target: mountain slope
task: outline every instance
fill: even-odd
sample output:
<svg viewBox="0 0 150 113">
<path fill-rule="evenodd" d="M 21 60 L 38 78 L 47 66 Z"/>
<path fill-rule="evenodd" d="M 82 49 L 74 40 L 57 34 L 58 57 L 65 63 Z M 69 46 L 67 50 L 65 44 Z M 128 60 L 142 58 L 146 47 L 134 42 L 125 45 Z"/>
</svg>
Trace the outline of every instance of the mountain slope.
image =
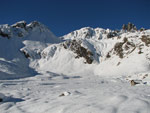
<svg viewBox="0 0 150 113">
<path fill-rule="evenodd" d="M 58 73 L 71 74 L 79 72 L 83 72 L 83 73 L 87 70 L 89 70 L 96 75 L 105 76 L 125 76 L 132 75 L 140 73 L 145 73 L 145 72 L 149 73 L 149 48 L 150 30 L 141 31 L 139 30 L 135 30 L 127 31 L 125 30 L 115 31 L 107 29 L 107 30 L 100 28 L 93 29 L 93 28 L 86 27 L 79 30 L 74 31 L 64 36 L 60 37 L 64 42 L 55 45 L 51 45 L 42 51 L 42 57 L 39 61 L 39 68 L 40 70 L 51 71 Z"/>
<path fill-rule="evenodd" d="M 22 77 L 35 75 L 35 71 L 28 65 L 30 64 L 28 59 L 26 59 L 24 55 L 27 50 L 31 50 L 33 51 L 29 53 L 36 54 L 40 54 L 38 53 L 44 49 L 47 45 L 49 43 L 57 43 L 60 41 L 47 27 L 40 23 L 35 21 L 30 23 L 31 24 L 26 24 L 26 22 L 22 21 L 12 25 L 1 25 L 0 28 L 0 53 L 1 51 L 0 58 L 0 64 L 1 68 L 0 73 L 0 79 L 20 78 Z"/>
<path fill-rule="evenodd" d="M 127 76 L 145 73 L 149 73 L 149 54 L 150 34 L 150 30 L 137 30 L 133 24 L 123 25 L 123 29 L 119 30 L 114 30 L 98 28 L 94 28 L 86 27 L 72 32 L 59 38 L 56 37 L 47 27 L 40 23 L 35 21 L 28 24 L 22 21 L 10 26 L 8 25 L 1 25 L 0 29 L 1 33 L 1 55 L 1 67 L 5 67 L 1 69 L 1 73 L 5 73 L 9 70 L 15 70 L 13 73 L 18 69 L 9 69 L 10 65 L 3 62 L 9 62 L 13 63 L 19 67 L 23 67 L 20 72 L 27 75 L 34 75 L 30 72 L 31 70 L 38 73 L 42 73 L 47 71 L 57 73 L 71 75 L 77 74 L 82 74 L 86 71 L 95 75 L 104 76 Z M 16 76 L 20 76 L 20 73 L 17 73 Z M 2 47 L 7 44 L 7 47 L 4 48 Z"/>
<path fill-rule="evenodd" d="M 122 30 L 114 30 L 98 28 L 94 29 L 89 27 L 82 28 L 59 38 L 53 35 L 48 28 L 38 22 L 32 22 L 28 25 L 23 21 L 10 26 L 8 25 L 1 25 L 0 28 L 0 112 L 5 113 L 148 113 L 150 110 L 150 92 L 149 88 L 150 82 L 150 71 L 149 73 L 150 65 L 150 30 L 137 30 L 133 24 L 123 25 Z"/>
</svg>

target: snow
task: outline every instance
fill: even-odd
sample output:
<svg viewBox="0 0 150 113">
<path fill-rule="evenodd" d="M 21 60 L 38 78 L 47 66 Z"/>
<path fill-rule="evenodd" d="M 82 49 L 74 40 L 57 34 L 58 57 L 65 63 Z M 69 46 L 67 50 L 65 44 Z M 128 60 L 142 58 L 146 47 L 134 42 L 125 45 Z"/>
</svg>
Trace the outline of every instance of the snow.
<svg viewBox="0 0 150 113">
<path fill-rule="evenodd" d="M 0 106 L 1 112 L 4 113 L 12 112 L 15 113 L 35 113 L 33 112 L 42 113 L 85 113 L 83 112 L 90 113 L 100 113 L 98 112 L 107 113 L 124 113 L 128 112 L 133 113 L 137 112 L 142 113 L 148 113 L 150 109 L 150 93 L 149 86 L 145 85 L 136 86 L 132 86 L 127 82 L 123 81 L 119 79 L 100 77 L 93 75 L 91 75 L 85 72 L 86 75 L 82 76 L 71 76 L 59 75 L 50 73 L 46 73 L 43 75 L 38 75 L 34 77 L 24 79 L 14 80 L 6 80 L 0 81 L 1 85 L 0 84 L 1 92 L 8 97 L 12 98 L 6 102 L 2 102 Z M 60 96 L 63 92 L 65 96 Z"/>
<path fill-rule="evenodd" d="M 47 27 L 42 24 L 38 22 L 32 22 L 29 24 L 27 24 L 25 28 L 19 27 L 13 27 L 15 26 L 19 23 L 24 23 L 24 20 L 13 25 L 2 25 L 0 26 L 0 30 L 4 32 L 5 33 L 9 34 L 9 37 L 6 37 L 0 36 L 0 53 L 1 51 L 0 58 L 0 68 L 1 66 L 0 73 L 0 79 L 13 79 L 31 76 L 36 75 L 37 71 L 36 73 L 34 69 L 32 64 L 30 64 L 30 60 L 26 59 L 24 55 L 21 51 L 28 51 L 32 58 L 33 57 L 36 59 L 40 57 L 38 56 L 41 51 L 51 43 L 58 43 L 59 41 L 59 40 Z M 18 32 L 22 34 L 21 37 L 18 34 Z"/>
<path fill-rule="evenodd" d="M 117 32 L 109 29 L 95 28 L 85 27 L 58 38 L 44 25 L 36 21 L 27 24 L 24 20 L 12 25 L 1 25 L 0 28 L 0 50 L 0 99 L 3 99 L 0 103 L 0 113 L 149 113 L 150 109 L 150 92 L 149 88 L 150 82 L 150 74 L 149 70 L 150 66 L 150 57 L 149 50 L 150 52 L 149 42 L 141 39 L 143 35 L 149 38 L 150 30 L 126 32 L 121 30 L 114 37 L 109 38 L 107 34 Z M 72 41 L 79 45 L 79 48 L 69 45 Z M 134 86 L 131 86 L 131 79 L 138 83 Z M 92 59 L 92 63 L 85 62 L 87 57 Z M 115 46 L 118 42 L 120 44 L 119 49 Z M 90 57 L 88 56 L 88 52 L 92 53 Z M 82 50 L 82 55 L 77 51 Z M 120 52 L 123 56 L 119 56 Z M 66 46 L 63 44 L 69 44 Z"/>
<path fill-rule="evenodd" d="M 40 59 L 38 63 L 39 67 L 39 70 L 46 71 L 52 70 L 50 71 L 60 73 L 67 74 L 71 74 L 78 73 L 82 71 L 85 71 L 86 69 L 86 67 L 88 71 L 89 68 L 88 67 L 92 67 L 89 65 L 87 65 L 82 63 L 80 63 L 84 61 L 84 59 L 74 59 L 74 54 L 73 56 L 72 52 L 68 52 L 66 49 L 60 48 L 55 48 L 57 47 L 53 45 L 48 47 L 43 51 L 44 56 L 46 53 L 48 57 Z"/>
</svg>

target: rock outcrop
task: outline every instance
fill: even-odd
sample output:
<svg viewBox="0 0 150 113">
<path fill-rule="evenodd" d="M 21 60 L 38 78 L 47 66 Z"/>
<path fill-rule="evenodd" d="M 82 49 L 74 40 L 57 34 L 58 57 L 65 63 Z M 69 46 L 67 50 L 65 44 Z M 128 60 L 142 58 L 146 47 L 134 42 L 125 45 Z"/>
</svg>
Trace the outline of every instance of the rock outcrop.
<svg viewBox="0 0 150 113">
<path fill-rule="evenodd" d="M 123 24 L 122 29 L 128 31 L 133 31 L 137 30 L 136 26 L 133 24 L 129 22 L 126 26 L 126 24 Z"/>
<path fill-rule="evenodd" d="M 78 58 L 82 57 L 87 61 L 85 63 L 91 64 L 93 61 L 93 53 L 89 50 L 85 48 L 82 46 L 81 45 L 82 42 L 81 41 L 73 40 L 71 41 L 67 41 L 63 43 L 63 47 L 66 49 L 68 49 L 72 51 L 76 54 L 76 57 L 74 58 Z"/>
</svg>

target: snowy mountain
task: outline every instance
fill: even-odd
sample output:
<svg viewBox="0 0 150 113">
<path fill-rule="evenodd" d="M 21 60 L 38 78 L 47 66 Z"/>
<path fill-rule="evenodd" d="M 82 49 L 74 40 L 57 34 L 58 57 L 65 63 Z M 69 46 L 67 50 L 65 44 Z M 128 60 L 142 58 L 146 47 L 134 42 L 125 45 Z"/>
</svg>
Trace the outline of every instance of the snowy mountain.
<svg viewBox="0 0 150 113">
<path fill-rule="evenodd" d="M 29 66 L 29 60 L 25 58 L 23 54 L 25 54 L 26 58 L 28 56 L 26 52 L 27 50 L 31 57 L 37 56 L 35 57 L 38 57 L 40 51 L 42 51 L 46 46 L 47 48 L 48 43 L 57 43 L 60 41 L 47 27 L 40 23 L 35 21 L 30 23 L 31 24 L 26 24 L 25 20 L 20 22 L 15 23 L 17 24 L 9 25 L 1 25 L 0 28 L 0 68 L 1 66 L 0 73 L 0 79 L 7 79 L 19 77 L 20 78 L 22 77 L 34 75 L 35 71 Z"/>
<path fill-rule="evenodd" d="M 1 55 L 1 62 L 2 67 L 1 70 L 2 76 L 8 73 L 10 77 L 0 77 L 1 79 L 5 78 L 21 77 L 19 73 L 23 73 L 29 75 L 31 70 L 40 73 L 44 71 L 48 71 L 56 73 L 70 74 L 79 73 L 84 73 L 84 71 L 90 71 L 90 73 L 94 73 L 95 75 L 116 76 L 128 76 L 140 73 L 144 73 L 148 71 L 149 67 L 149 46 L 150 30 L 137 30 L 134 24 L 123 25 L 123 27 L 120 31 L 118 30 L 114 30 L 98 28 L 94 28 L 86 27 L 72 32 L 64 36 L 57 38 L 47 27 L 40 23 L 35 21 L 28 24 L 24 21 L 22 21 L 12 25 L 0 25 Z M 20 66 L 22 71 L 17 71 Z M 11 76 L 11 73 L 17 76 Z M 7 44 L 7 47 L 3 47 Z M 10 66 L 14 64 L 16 66 Z M 140 58 L 142 60 L 137 60 Z M 109 68 L 109 72 L 107 71 Z"/>
<path fill-rule="evenodd" d="M 51 45 L 46 48 L 42 51 L 42 58 L 38 61 L 39 65 L 39 69 L 46 71 L 50 71 L 58 73 L 71 74 L 79 72 L 84 72 L 85 70 L 89 70 L 96 75 L 115 76 L 123 76 L 132 75 L 140 73 L 144 73 L 148 71 L 149 67 L 149 42 L 150 30 L 146 30 L 142 31 L 130 28 L 130 31 L 122 29 L 123 30 L 118 31 L 114 31 L 109 29 L 105 30 L 106 29 L 98 28 L 95 29 L 88 27 L 78 30 L 74 31 L 64 36 L 60 37 L 63 41 L 62 43 Z"/>
<path fill-rule="evenodd" d="M 130 23 L 123 26 L 121 30 L 113 30 L 109 29 L 85 27 L 60 37 L 56 37 L 47 27 L 39 22 L 35 21 L 28 24 L 23 20 L 12 25 L 0 25 L 0 86 L 1 90 L 0 97 L 0 102 L 2 101 L 5 103 L 0 104 L 0 108 L 3 113 L 36 113 L 90 113 L 126 113 L 128 112 L 145 113 L 150 110 L 149 108 L 150 103 L 149 96 L 150 90 L 147 90 L 150 84 L 150 40 L 150 29 L 147 30 L 143 28 L 138 30 L 135 25 Z M 131 89 L 130 82 L 132 79 L 131 85 L 136 85 L 137 87 Z M 136 103 L 137 107 L 133 107 Z M 40 104 L 41 108 L 38 108 Z"/>
</svg>

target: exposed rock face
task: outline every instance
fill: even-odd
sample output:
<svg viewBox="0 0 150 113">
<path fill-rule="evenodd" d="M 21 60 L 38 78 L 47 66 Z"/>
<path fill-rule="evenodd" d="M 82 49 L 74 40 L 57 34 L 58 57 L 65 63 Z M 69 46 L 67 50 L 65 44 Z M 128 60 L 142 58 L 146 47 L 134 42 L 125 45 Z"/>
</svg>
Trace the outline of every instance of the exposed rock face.
<svg viewBox="0 0 150 113">
<path fill-rule="evenodd" d="M 111 38 L 117 36 L 117 32 L 113 31 L 115 32 L 110 32 L 107 34 L 107 38 Z"/>
<path fill-rule="evenodd" d="M 30 25 L 30 27 L 32 27 L 41 26 L 39 25 L 42 24 L 37 21 L 33 21 Z"/>
<path fill-rule="evenodd" d="M 70 49 L 72 51 L 76 54 L 78 55 L 74 58 L 78 58 L 82 57 L 87 61 L 85 63 L 91 64 L 93 61 L 93 53 L 87 49 L 82 46 L 81 45 L 82 42 L 80 41 L 73 40 L 71 41 L 67 41 L 63 43 L 63 47 L 66 49 Z"/>
<path fill-rule="evenodd" d="M 9 38 L 9 34 L 8 34 L 4 32 L 0 29 L 0 36 L 4 37 Z"/>
<path fill-rule="evenodd" d="M 20 28 L 26 28 L 27 23 L 25 21 L 21 21 L 19 22 L 15 23 L 17 24 L 12 25 L 12 27 L 17 28 L 17 27 Z"/>
<path fill-rule="evenodd" d="M 0 98 L 0 102 L 4 101 L 2 100 L 4 99 Z"/>
<path fill-rule="evenodd" d="M 26 26 L 26 30 L 29 31 L 33 29 L 33 28 L 40 27 L 41 23 L 37 21 L 34 21 L 32 22 Z M 42 27 L 42 26 L 41 25 L 41 27 Z"/>
<path fill-rule="evenodd" d="M 123 42 L 117 42 L 114 46 L 114 47 L 111 51 L 110 50 L 106 56 L 106 58 L 110 58 L 112 56 L 109 54 L 115 54 L 119 56 L 121 58 L 123 58 L 125 54 L 126 55 L 127 55 L 131 53 L 135 50 L 136 46 L 133 42 L 127 41 L 129 40 L 125 37 L 123 40 Z"/>
<path fill-rule="evenodd" d="M 150 42 L 150 36 L 144 35 L 143 35 L 141 39 L 145 44 L 147 46 L 149 46 Z"/>
<path fill-rule="evenodd" d="M 124 43 L 118 42 L 120 43 L 116 43 L 114 47 L 114 50 L 119 57 L 122 58 L 123 58 L 123 48 L 122 47 Z"/>
<path fill-rule="evenodd" d="M 30 56 L 26 51 L 22 50 L 21 51 L 24 55 L 26 58 L 30 58 Z"/>
<path fill-rule="evenodd" d="M 123 24 L 122 29 L 125 30 L 129 31 L 136 30 L 137 30 L 136 26 L 133 24 L 129 22 L 126 26 L 126 24 Z"/>
</svg>

